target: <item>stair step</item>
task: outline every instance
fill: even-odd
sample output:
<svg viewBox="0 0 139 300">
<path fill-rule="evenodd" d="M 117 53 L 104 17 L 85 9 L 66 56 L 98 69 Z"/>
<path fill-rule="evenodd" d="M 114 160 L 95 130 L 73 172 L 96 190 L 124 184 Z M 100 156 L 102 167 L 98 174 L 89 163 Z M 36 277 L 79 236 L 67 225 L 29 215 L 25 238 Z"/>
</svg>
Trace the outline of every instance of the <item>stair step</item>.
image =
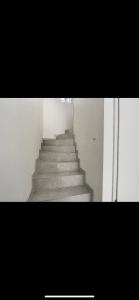
<svg viewBox="0 0 139 300">
<path fill-rule="evenodd" d="M 75 136 L 71 133 L 66 133 L 64 134 L 58 135 L 57 134 L 56 139 L 73 139 L 74 137 Z"/>
<path fill-rule="evenodd" d="M 67 146 L 55 146 L 51 145 L 53 146 L 42 146 L 42 150 L 44 151 L 55 152 L 70 153 L 74 153 L 76 151 L 75 146 L 69 146 L 71 145 Z"/>
<path fill-rule="evenodd" d="M 44 139 L 43 141 L 43 145 L 52 145 L 59 146 L 62 145 L 60 146 L 64 145 L 62 146 L 67 145 L 74 145 L 74 140 L 72 139 Z"/>
<path fill-rule="evenodd" d="M 64 188 L 56 189 L 49 189 L 42 192 L 33 192 L 30 197 L 29 200 L 31 202 L 90 202 L 91 200 L 91 191 L 88 187 L 84 185 L 85 186 L 80 186 Z"/>
<path fill-rule="evenodd" d="M 59 173 L 56 173 L 34 174 L 33 179 L 33 189 L 34 191 L 38 190 L 39 191 L 47 189 L 53 189 L 67 187 L 76 186 L 80 186 L 84 184 L 84 174 L 80 172 L 63 172 Z"/>
<path fill-rule="evenodd" d="M 40 154 L 40 159 L 43 160 L 55 162 L 61 162 L 72 161 L 76 161 L 77 159 L 77 154 L 75 153 L 63 153 L 49 152 L 45 152 L 41 151 Z"/>
<path fill-rule="evenodd" d="M 72 133 L 73 133 L 73 129 L 66 129 L 65 132 L 65 134 L 69 133 L 67 134 Z"/>
<path fill-rule="evenodd" d="M 38 159 L 36 163 L 36 171 L 40 173 L 49 172 L 54 172 L 71 171 L 75 171 L 79 170 L 79 163 L 78 161 L 66 162 L 55 162 L 43 161 Z"/>
</svg>

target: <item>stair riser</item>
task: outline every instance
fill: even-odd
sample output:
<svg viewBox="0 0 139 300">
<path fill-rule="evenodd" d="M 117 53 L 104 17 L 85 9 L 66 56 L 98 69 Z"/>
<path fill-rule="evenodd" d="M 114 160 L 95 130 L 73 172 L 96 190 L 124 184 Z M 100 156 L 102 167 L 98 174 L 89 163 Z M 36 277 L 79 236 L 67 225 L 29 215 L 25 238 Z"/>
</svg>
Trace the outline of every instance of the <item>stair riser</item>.
<svg viewBox="0 0 139 300">
<path fill-rule="evenodd" d="M 49 172 L 53 172 L 70 171 L 77 171 L 79 168 L 79 164 L 78 162 L 64 163 L 57 163 L 53 164 L 49 163 L 51 164 L 44 162 L 39 162 L 36 167 L 37 171 L 38 172 L 42 173 Z"/>
<path fill-rule="evenodd" d="M 62 162 L 67 161 L 75 161 L 77 160 L 77 156 L 76 153 L 54 153 L 48 152 L 50 153 L 45 152 L 47 153 L 40 153 L 40 158 L 41 160 L 52 161 L 50 162 L 57 161 L 59 162 L 64 161 Z"/>
<path fill-rule="evenodd" d="M 75 153 L 75 150 L 76 152 L 75 146 L 42 146 L 42 150 L 47 151 L 53 152 L 57 152 L 60 153 L 58 152 L 69 153 Z"/>
<path fill-rule="evenodd" d="M 66 140 L 62 139 L 64 140 L 58 139 L 60 140 L 56 139 L 58 140 L 44 140 L 43 144 L 46 145 L 53 145 L 57 146 L 61 145 L 65 146 L 63 145 L 74 145 L 74 140 L 72 139 L 67 140 L 65 139 Z"/>
<path fill-rule="evenodd" d="M 82 185 L 84 184 L 84 176 L 82 175 L 76 175 L 72 176 L 66 176 L 55 178 L 57 177 L 44 179 L 39 179 L 35 178 L 33 182 L 34 182 L 34 189 L 38 191 L 44 190 L 46 189 L 61 188 Z"/>
</svg>

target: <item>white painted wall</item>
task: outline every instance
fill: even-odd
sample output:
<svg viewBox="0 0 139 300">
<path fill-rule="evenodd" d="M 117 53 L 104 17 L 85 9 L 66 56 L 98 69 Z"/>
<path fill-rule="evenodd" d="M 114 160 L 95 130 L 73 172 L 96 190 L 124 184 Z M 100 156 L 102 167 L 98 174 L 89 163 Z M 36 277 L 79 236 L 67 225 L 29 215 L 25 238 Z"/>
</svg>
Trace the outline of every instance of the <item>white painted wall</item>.
<svg viewBox="0 0 139 300">
<path fill-rule="evenodd" d="M 114 152 L 113 145 L 113 137 L 114 113 L 114 98 L 105 98 L 104 101 L 104 142 L 103 149 L 104 147 L 103 160 L 103 202 L 110 202 L 112 201 L 113 187 L 113 150 Z"/>
<path fill-rule="evenodd" d="M 60 102 L 59 98 L 46 98 L 45 100 L 44 98 L 43 109 L 43 137 L 46 138 L 55 138 L 55 135 L 62 134 L 64 133 L 66 129 L 71 129 L 73 126 L 73 104 L 65 103 Z"/>
<path fill-rule="evenodd" d="M 120 130 L 119 153 L 119 170 L 118 193 L 118 201 L 123 202 L 133 201 L 138 202 L 139 200 L 139 98 L 120 98 Z"/>
<path fill-rule="evenodd" d="M 86 171 L 86 180 L 94 192 L 94 201 L 102 201 L 102 188 L 103 166 L 103 133 L 104 111 L 104 98 L 74 98 L 74 131 L 76 139 L 79 156 L 81 164 L 81 168 Z M 93 140 L 94 137 L 97 140 Z"/>
<path fill-rule="evenodd" d="M 42 134 L 42 99 L 24 98 L 2 99 L 1 97 L 0 102 L 0 201 L 26 201 L 31 191 L 32 181 L 32 175 L 34 171 L 35 167 L 35 160 L 38 156 L 41 142 Z"/>
</svg>

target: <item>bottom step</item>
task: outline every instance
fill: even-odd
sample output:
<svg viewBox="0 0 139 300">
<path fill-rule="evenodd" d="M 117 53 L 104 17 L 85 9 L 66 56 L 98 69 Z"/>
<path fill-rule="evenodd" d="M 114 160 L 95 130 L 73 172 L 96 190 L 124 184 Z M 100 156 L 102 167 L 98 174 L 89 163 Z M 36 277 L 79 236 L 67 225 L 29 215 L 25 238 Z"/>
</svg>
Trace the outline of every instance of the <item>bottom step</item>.
<svg viewBox="0 0 139 300">
<path fill-rule="evenodd" d="M 90 202 L 91 200 L 91 190 L 86 186 L 75 186 L 77 187 L 64 188 L 56 189 L 50 190 L 52 189 L 45 190 L 45 192 L 36 192 L 32 193 L 28 201 L 31 202 Z"/>
</svg>

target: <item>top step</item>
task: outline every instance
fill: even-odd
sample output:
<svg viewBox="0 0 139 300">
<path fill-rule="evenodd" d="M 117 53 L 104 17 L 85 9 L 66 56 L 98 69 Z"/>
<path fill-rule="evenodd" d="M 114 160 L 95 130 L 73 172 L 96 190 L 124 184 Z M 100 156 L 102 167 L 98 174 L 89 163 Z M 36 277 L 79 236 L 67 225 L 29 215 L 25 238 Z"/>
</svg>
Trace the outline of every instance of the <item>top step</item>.
<svg viewBox="0 0 139 300">
<path fill-rule="evenodd" d="M 61 134 L 56 136 L 56 139 L 73 139 L 74 137 L 73 133 L 67 133 L 65 134 Z"/>
<path fill-rule="evenodd" d="M 65 129 L 65 134 L 70 133 L 74 132 L 73 131 L 72 129 L 67 129 L 66 131 Z"/>
</svg>

